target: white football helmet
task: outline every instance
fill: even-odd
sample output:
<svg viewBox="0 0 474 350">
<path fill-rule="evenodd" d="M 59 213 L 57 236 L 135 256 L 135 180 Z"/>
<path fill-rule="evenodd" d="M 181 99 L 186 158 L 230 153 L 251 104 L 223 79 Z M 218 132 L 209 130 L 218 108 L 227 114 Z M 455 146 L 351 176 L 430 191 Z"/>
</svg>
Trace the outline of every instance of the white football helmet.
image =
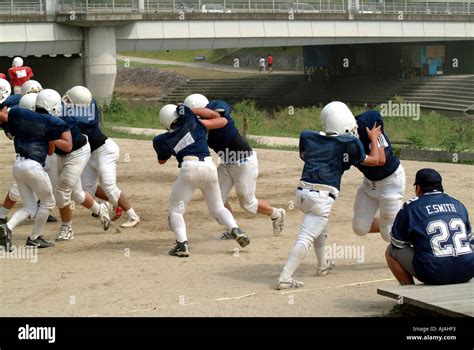
<svg viewBox="0 0 474 350">
<path fill-rule="evenodd" d="M 328 104 L 322 109 L 321 114 L 321 120 L 324 130 L 328 136 L 341 135 L 345 133 L 354 134 L 352 135 L 358 136 L 357 131 L 357 123 L 354 116 L 348 107 L 343 102 L 335 101 Z"/>
<path fill-rule="evenodd" d="M 11 87 L 10 83 L 6 80 L 4 79 L 0 79 L 0 103 L 3 103 L 11 94 Z"/>
<path fill-rule="evenodd" d="M 178 115 L 177 108 L 179 106 L 172 104 L 168 104 L 161 108 L 161 109 L 159 113 L 159 118 L 162 125 L 169 131 L 172 131 L 171 126 L 179 117 L 179 113 Z"/>
<path fill-rule="evenodd" d="M 183 103 L 183 104 L 189 108 L 202 108 L 206 107 L 209 103 L 209 100 L 204 95 L 200 94 L 193 94 L 188 96 L 187 96 Z"/>
<path fill-rule="evenodd" d="M 70 105 L 90 105 L 92 102 L 92 95 L 90 91 L 90 90 L 83 86 L 74 86 L 74 87 L 68 90 L 64 95 L 62 99 L 65 104 Z"/>
<path fill-rule="evenodd" d="M 38 81 L 34 80 L 27 80 L 21 87 L 21 93 L 24 97 L 26 94 L 33 93 L 38 93 L 43 89 L 41 85 Z"/>
<path fill-rule="evenodd" d="M 19 103 L 19 107 L 22 108 L 28 109 L 32 111 L 35 111 L 36 101 L 38 94 L 33 92 L 34 93 L 29 93 L 25 95 L 21 98 Z"/>
<path fill-rule="evenodd" d="M 23 59 L 20 57 L 15 57 L 12 62 L 12 67 L 22 67 L 23 65 Z"/>
<path fill-rule="evenodd" d="M 61 116 L 62 110 L 61 101 L 61 97 L 57 91 L 50 89 L 43 89 L 38 95 L 36 101 L 35 106 L 44 109 L 50 114 L 57 117 Z"/>
</svg>

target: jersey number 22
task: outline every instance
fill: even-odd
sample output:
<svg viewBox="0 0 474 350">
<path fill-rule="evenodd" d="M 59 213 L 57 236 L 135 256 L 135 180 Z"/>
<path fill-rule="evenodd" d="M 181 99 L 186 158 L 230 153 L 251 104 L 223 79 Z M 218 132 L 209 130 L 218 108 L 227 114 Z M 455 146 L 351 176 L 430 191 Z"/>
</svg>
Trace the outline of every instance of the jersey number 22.
<svg viewBox="0 0 474 350">
<path fill-rule="evenodd" d="M 431 239 L 431 246 L 436 257 L 449 257 L 472 253 L 464 222 L 461 219 L 455 218 L 450 220 L 449 225 L 445 221 L 439 220 L 431 221 L 427 226 L 426 230 L 429 235 L 433 235 Z M 452 236 L 452 244 L 446 243 Z"/>
</svg>

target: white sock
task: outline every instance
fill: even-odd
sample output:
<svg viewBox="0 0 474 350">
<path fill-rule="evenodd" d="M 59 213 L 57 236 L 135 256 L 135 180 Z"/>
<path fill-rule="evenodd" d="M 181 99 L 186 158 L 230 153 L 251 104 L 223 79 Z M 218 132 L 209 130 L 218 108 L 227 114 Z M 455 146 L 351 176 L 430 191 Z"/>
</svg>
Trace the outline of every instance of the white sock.
<svg viewBox="0 0 474 350">
<path fill-rule="evenodd" d="M 228 209 L 223 206 L 222 207 L 221 209 L 214 212 L 215 217 L 218 223 L 224 226 L 228 229 L 229 233 L 233 228 L 239 227 L 236 222 L 232 214 Z"/>
<path fill-rule="evenodd" d="M 169 217 L 169 223 L 171 230 L 175 233 L 176 239 L 177 241 L 183 243 L 181 242 L 187 241 L 186 228 L 186 227 L 183 214 L 174 212 L 176 213 L 171 213 Z"/>
<path fill-rule="evenodd" d="M 42 233 L 42 231 L 47 221 L 50 211 L 51 210 L 39 207 L 37 211 L 35 217 L 33 228 L 31 235 L 29 237 L 33 240 L 37 239 Z"/>
<path fill-rule="evenodd" d="M 10 219 L 7 224 L 8 228 L 11 230 L 12 230 L 17 226 L 29 218 L 30 218 L 30 214 L 22 209 L 21 209 L 15 213 Z"/>
<path fill-rule="evenodd" d="M 279 277 L 279 281 L 288 281 L 296 270 L 301 262 L 305 257 L 307 253 L 307 249 L 305 245 L 301 243 L 296 243 L 291 252 L 290 256 Z"/>
<path fill-rule="evenodd" d="M 63 220 L 62 225 L 65 226 L 70 226 L 68 227 L 72 226 L 72 221 L 64 222 Z"/>
<path fill-rule="evenodd" d="M 327 260 L 326 256 L 325 243 L 327 236 L 323 234 L 322 234 L 315 240 L 314 244 L 314 248 L 315 252 L 318 262 L 318 266 L 319 268 L 323 268 L 327 266 Z"/>
<path fill-rule="evenodd" d="M 95 200 L 94 203 L 90 209 L 93 213 L 98 215 L 100 211 L 100 207 L 99 202 L 98 204 Z"/>
<path fill-rule="evenodd" d="M 133 208 L 131 208 L 127 211 L 126 212 L 126 213 L 129 219 L 134 219 L 138 217 Z"/>
<path fill-rule="evenodd" d="M 2 206 L 0 209 L 0 219 L 6 219 L 7 215 L 9 211 L 9 209 L 7 209 Z"/>
<path fill-rule="evenodd" d="M 272 220 L 277 219 L 280 215 L 279 209 L 277 208 L 273 208 L 272 211 L 271 218 Z"/>
</svg>

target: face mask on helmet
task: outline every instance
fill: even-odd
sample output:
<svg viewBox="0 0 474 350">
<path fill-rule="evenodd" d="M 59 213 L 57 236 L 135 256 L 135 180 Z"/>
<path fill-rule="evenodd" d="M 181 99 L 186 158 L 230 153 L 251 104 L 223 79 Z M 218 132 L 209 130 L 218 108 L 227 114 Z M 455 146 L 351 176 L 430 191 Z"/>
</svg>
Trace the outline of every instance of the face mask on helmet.
<svg viewBox="0 0 474 350">
<path fill-rule="evenodd" d="M 90 91 L 86 87 L 80 86 L 75 86 L 67 91 L 64 95 L 62 99 L 63 102 L 67 105 L 72 105 L 83 106 L 90 105 L 92 101 L 92 95 Z"/>
<path fill-rule="evenodd" d="M 38 81 L 32 80 L 28 80 L 30 81 L 26 81 L 21 87 L 21 93 L 24 97 L 26 94 L 33 93 L 38 93 L 42 91 L 42 87 L 40 83 Z"/>
<path fill-rule="evenodd" d="M 0 79 L 0 103 L 3 103 L 11 94 L 11 87 L 8 81 L 4 79 Z"/>
<path fill-rule="evenodd" d="M 49 89 L 45 89 L 38 94 L 36 101 L 36 108 L 41 108 L 45 110 L 50 114 L 58 117 L 62 115 L 61 96 L 55 90 Z"/>
<path fill-rule="evenodd" d="M 161 123 L 167 130 L 171 132 L 173 131 L 173 127 L 176 123 L 180 117 L 177 111 L 177 106 L 173 104 L 167 104 L 169 105 L 165 105 L 160 111 L 159 114 L 159 118 Z"/>
</svg>

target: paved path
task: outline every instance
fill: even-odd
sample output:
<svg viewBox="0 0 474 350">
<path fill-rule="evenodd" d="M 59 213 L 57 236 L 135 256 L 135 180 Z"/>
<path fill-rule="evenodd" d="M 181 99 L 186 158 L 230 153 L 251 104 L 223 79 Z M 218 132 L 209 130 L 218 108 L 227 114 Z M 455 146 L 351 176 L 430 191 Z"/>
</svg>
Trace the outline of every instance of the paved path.
<svg viewBox="0 0 474 350">
<path fill-rule="evenodd" d="M 248 135 L 248 139 L 249 138 L 261 144 L 269 146 L 289 146 L 298 147 L 299 143 L 298 138 L 284 137 L 256 136 L 258 135 Z M 163 129 L 138 128 L 114 126 L 112 129 L 118 131 L 124 132 L 135 135 L 153 136 L 161 134 L 167 131 Z"/>
<path fill-rule="evenodd" d="M 234 68 L 228 65 L 216 64 L 205 62 L 183 62 L 171 61 L 156 59 L 128 56 L 117 55 L 116 58 L 119 60 L 123 60 L 128 59 L 132 62 L 135 62 L 145 64 L 170 65 L 202 69 L 214 70 L 226 72 L 231 72 L 255 74 L 262 74 L 256 69 L 254 70 L 246 68 Z M 300 75 L 303 73 L 299 71 L 275 71 L 271 74 L 289 74 Z"/>
</svg>

